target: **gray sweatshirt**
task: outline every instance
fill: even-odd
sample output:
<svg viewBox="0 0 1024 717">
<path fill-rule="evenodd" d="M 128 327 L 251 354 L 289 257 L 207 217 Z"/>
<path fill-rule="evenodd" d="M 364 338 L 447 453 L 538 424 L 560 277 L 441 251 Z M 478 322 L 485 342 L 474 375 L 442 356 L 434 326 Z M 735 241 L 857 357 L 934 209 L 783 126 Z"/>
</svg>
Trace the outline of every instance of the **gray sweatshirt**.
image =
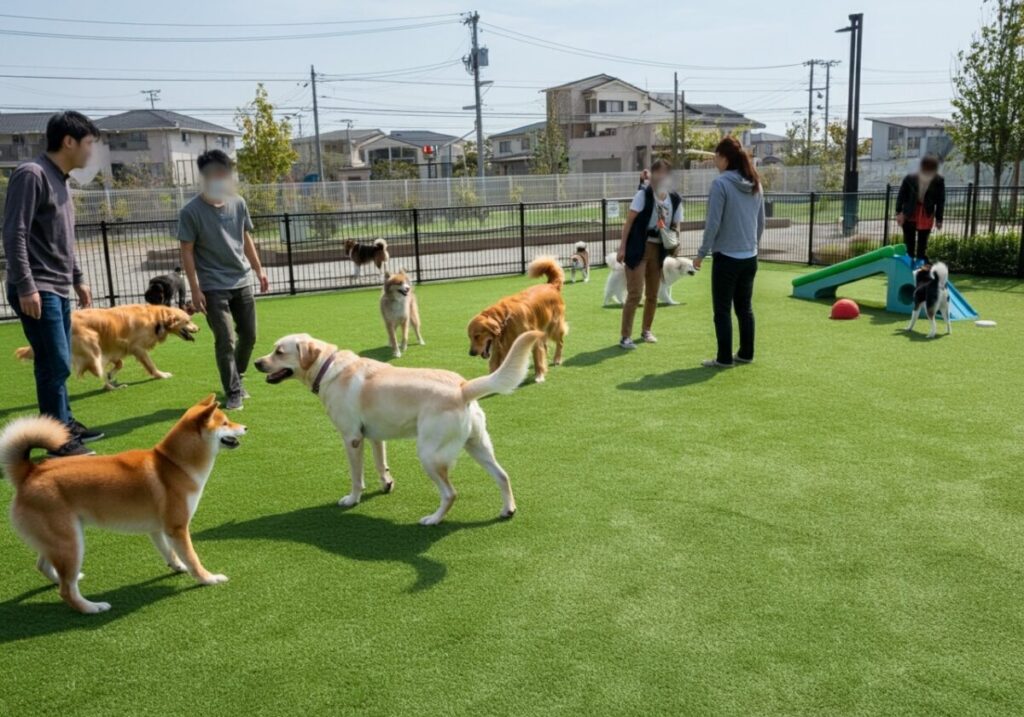
<svg viewBox="0 0 1024 717">
<path fill-rule="evenodd" d="M 83 284 L 83 276 L 75 257 L 75 222 L 74 205 L 67 186 L 67 175 L 45 154 L 36 159 L 18 166 L 11 175 L 7 193 L 2 229 L 4 253 L 7 261 L 7 281 L 22 297 L 41 290 L 68 297 L 71 286 Z"/>
<path fill-rule="evenodd" d="M 757 252 L 759 242 L 764 230 L 765 222 L 763 192 L 755 192 L 753 183 L 746 180 L 738 171 L 730 170 L 721 174 L 712 182 L 709 195 L 703 241 L 697 255 L 702 258 L 716 252 L 754 256 Z"/>
</svg>

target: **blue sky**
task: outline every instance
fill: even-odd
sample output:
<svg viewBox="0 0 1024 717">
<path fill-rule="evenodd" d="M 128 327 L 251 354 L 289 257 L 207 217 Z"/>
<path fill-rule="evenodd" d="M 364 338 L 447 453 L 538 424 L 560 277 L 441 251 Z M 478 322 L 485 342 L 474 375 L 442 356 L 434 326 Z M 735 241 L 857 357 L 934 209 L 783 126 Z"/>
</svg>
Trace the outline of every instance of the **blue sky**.
<svg viewBox="0 0 1024 717">
<path fill-rule="evenodd" d="M 804 1 L 632 3 L 597 0 L 548 3 L 529 0 L 467 4 L 429 0 L 388 2 L 335 1 L 216 3 L 183 0 L 173 3 L 144 3 L 107 0 L 102 3 L 60 2 L 3 2 L 0 13 L 104 22 L 181 23 L 182 27 L 91 24 L 0 17 L 0 30 L 97 36 L 202 37 L 293 35 L 362 31 L 369 28 L 416 26 L 384 33 L 255 42 L 173 43 L 74 39 L 9 35 L 0 37 L 0 74 L 118 78 L 112 81 L 52 80 L 0 77 L 0 111 L 34 108 L 85 108 L 92 116 L 149 105 L 140 90 L 160 88 L 159 107 L 184 111 L 230 127 L 233 109 L 251 98 L 256 80 L 266 80 L 272 98 L 286 114 L 301 115 L 304 134 L 312 132 L 311 91 L 303 85 L 311 63 L 327 76 L 319 87 L 323 131 L 340 128 L 350 118 L 356 128 L 429 129 L 459 135 L 472 130 L 472 114 L 460 108 L 473 102 L 471 80 L 457 60 L 468 50 L 468 32 L 456 14 L 475 8 L 481 14 L 481 43 L 490 48 L 490 64 L 483 77 L 494 82 L 485 95 L 485 131 L 494 132 L 542 119 L 542 88 L 603 71 L 652 90 L 670 90 L 676 65 L 689 102 L 725 104 L 781 133 L 788 122 L 807 114 L 807 68 L 798 64 L 810 58 L 841 60 L 833 72 L 832 117 L 845 117 L 848 36 L 834 34 L 852 11 L 865 13 L 862 115 L 949 114 L 949 76 L 956 50 L 968 43 L 981 18 L 980 2 L 921 0 Z M 600 53 L 641 60 L 636 63 L 559 52 L 511 37 L 509 31 Z M 366 24 L 339 24 L 343 21 L 413 17 Z M 356 81 L 343 76 L 391 72 Z M 210 26 L 189 27 L 193 20 Z"/>
</svg>

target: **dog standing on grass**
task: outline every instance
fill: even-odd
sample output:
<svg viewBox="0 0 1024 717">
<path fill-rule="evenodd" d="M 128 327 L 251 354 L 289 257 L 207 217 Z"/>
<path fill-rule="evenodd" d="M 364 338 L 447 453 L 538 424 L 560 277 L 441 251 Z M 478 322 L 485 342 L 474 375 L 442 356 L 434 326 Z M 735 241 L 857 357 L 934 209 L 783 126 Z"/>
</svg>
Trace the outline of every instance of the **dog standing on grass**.
<svg viewBox="0 0 1024 717">
<path fill-rule="evenodd" d="M 937 332 L 936 317 L 937 313 L 941 311 L 946 323 L 946 335 L 951 334 L 950 299 L 948 284 L 948 268 L 943 262 L 938 262 L 933 265 L 927 264 L 918 269 L 915 273 L 914 307 L 910 322 L 906 328 L 907 333 L 912 331 L 921 312 L 926 312 L 930 323 L 930 330 L 927 337 L 934 338 Z"/>
<path fill-rule="evenodd" d="M 403 269 L 394 274 L 385 273 L 384 285 L 380 302 L 380 308 L 394 357 L 398 359 L 407 348 L 410 323 L 414 330 L 419 345 L 425 344 L 421 334 L 418 304 L 412 285 Z"/>
<path fill-rule="evenodd" d="M 364 244 L 351 240 L 346 240 L 344 244 L 345 253 L 353 264 L 353 278 L 359 278 L 363 265 L 373 263 L 379 271 L 383 272 L 385 266 L 390 258 L 387 243 L 383 238 L 378 238 L 371 244 Z"/>
<path fill-rule="evenodd" d="M 36 567 L 46 578 L 59 585 L 60 597 L 72 608 L 87 615 L 110 610 L 110 603 L 89 601 L 81 595 L 78 585 L 84 553 L 83 524 L 94 524 L 124 532 L 148 533 L 161 557 L 174 572 L 187 572 L 202 585 L 224 583 L 228 577 L 206 571 L 193 547 L 188 529 L 221 447 L 235 448 L 247 428 L 228 419 L 211 395 L 190 408 L 154 449 L 129 451 L 111 456 L 75 456 L 34 463 L 30 458 L 31 448 L 57 449 L 70 439 L 66 427 L 48 416 L 14 419 L 0 434 L 0 465 L 15 491 L 10 515 L 15 532 L 39 555 Z"/>
<path fill-rule="evenodd" d="M 157 276 L 150 279 L 149 284 L 144 296 L 147 303 L 153 305 L 173 306 L 175 301 L 179 309 L 186 310 L 188 303 L 186 299 L 186 283 L 180 265 L 170 273 Z"/>
<path fill-rule="evenodd" d="M 590 278 L 590 269 L 589 254 L 586 242 L 580 241 L 575 244 L 575 252 L 570 258 L 571 282 L 576 284 L 576 274 L 579 269 L 582 273 L 584 283 L 588 283 Z"/>
</svg>

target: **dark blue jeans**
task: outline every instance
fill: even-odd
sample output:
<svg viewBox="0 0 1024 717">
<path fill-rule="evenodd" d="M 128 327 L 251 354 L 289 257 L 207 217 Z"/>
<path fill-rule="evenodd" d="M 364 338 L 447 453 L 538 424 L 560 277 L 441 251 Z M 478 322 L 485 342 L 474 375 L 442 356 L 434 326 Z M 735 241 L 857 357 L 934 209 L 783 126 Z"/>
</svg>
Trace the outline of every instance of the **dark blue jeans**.
<svg viewBox="0 0 1024 717">
<path fill-rule="evenodd" d="M 49 415 L 68 426 L 73 419 L 66 382 L 71 372 L 71 303 L 68 298 L 49 292 L 40 292 L 42 310 L 39 320 L 23 315 L 16 289 L 10 286 L 7 299 L 21 321 L 24 333 L 34 353 L 34 369 L 37 399 L 40 414 Z"/>
<path fill-rule="evenodd" d="M 752 306 L 754 282 L 758 266 L 757 256 L 747 259 L 736 259 L 716 252 L 713 257 L 711 282 L 714 319 L 718 347 L 716 358 L 719 363 L 733 364 L 733 336 L 732 311 L 736 314 L 739 330 L 739 348 L 736 355 L 743 360 L 754 360 L 755 321 Z"/>
</svg>

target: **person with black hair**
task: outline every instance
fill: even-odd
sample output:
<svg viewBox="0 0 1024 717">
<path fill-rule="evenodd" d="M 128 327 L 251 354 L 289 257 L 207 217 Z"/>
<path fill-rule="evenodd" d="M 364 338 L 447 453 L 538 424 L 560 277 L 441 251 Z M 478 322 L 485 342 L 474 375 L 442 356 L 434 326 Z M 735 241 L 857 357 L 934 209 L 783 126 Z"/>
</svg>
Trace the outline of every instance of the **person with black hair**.
<svg viewBox="0 0 1024 717">
<path fill-rule="evenodd" d="M 189 282 L 194 309 L 205 314 L 215 340 L 215 354 L 225 399 L 224 407 L 229 410 L 239 410 L 248 396 L 242 382 L 256 339 L 256 315 L 251 276 L 256 276 L 261 294 L 269 291 L 269 280 L 262 267 L 252 235 L 253 226 L 245 200 L 236 193 L 233 177 L 234 161 L 223 150 L 213 149 L 198 156 L 197 164 L 202 180 L 202 190 L 180 210 L 178 234 L 181 250 L 182 265 Z"/>
<path fill-rule="evenodd" d="M 3 247 L 7 262 L 7 298 L 21 322 L 26 337 L 33 350 L 37 400 L 40 413 L 54 418 L 68 427 L 71 439 L 51 456 L 87 455 L 94 453 L 83 444 L 101 438 L 104 434 L 88 429 L 72 415 L 66 382 L 71 372 L 71 291 L 75 293 L 82 309 L 92 304 L 91 292 L 75 255 L 75 221 L 74 206 L 67 184 L 70 171 L 87 166 L 100 132 L 86 116 L 78 112 L 66 111 L 52 116 L 46 125 L 46 153 L 17 167 L 10 177 L 3 217 Z"/>
<path fill-rule="evenodd" d="M 908 256 L 923 263 L 929 263 L 927 255 L 928 240 L 932 229 L 941 231 L 946 197 L 944 178 L 939 174 L 939 159 L 933 155 L 927 155 L 921 159 L 919 171 L 905 175 L 898 192 L 895 206 L 897 223 L 902 229 Z"/>
</svg>

